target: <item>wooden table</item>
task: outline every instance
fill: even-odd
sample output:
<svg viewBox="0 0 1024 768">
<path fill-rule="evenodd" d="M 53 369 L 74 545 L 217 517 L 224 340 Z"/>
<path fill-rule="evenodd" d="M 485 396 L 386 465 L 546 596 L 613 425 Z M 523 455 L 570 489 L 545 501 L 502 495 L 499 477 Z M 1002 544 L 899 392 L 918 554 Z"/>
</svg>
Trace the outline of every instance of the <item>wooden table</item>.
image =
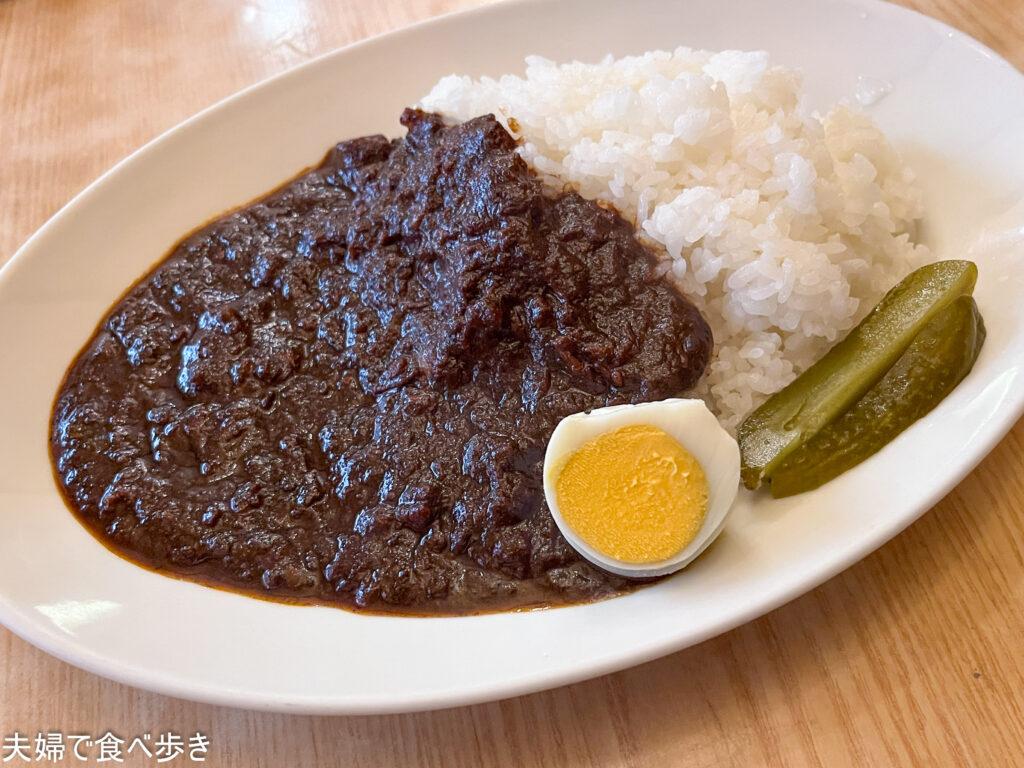
<svg viewBox="0 0 1024 768">
<path fill-rule="evenodd" d="M 117 685 L 63 664 L 0 629 L 0 735 L 51 729 L 83 733 L 204 732 L 212 741 L 206 764 L 221 766 L 724 766 L 1024 766 L 1024 421 L 973 474 L 921 521 L 865 561 L 795 602 L 724 636 L 652 663 L 590 682 L 494 704 L 412 716 L 333 718 L 268 715 L 183 702 Z M 0 263 L 75 192 L 130 151 L 224 95 L 323 52 L 446 11 L 477 4 L 478 0 L 0 0 Z M 912 0 L 908 4 L 970 32 L 1020 66 L 1024 64 L 1024 0 Z"/>
</svg>

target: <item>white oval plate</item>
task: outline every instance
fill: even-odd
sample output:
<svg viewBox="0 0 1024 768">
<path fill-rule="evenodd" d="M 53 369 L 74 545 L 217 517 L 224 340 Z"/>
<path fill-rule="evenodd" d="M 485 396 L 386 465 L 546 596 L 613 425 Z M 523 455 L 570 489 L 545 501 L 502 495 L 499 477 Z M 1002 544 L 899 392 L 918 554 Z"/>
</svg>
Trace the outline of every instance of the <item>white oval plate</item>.
<svg viewBox="0 0 1024 768">
<path fill-rule="evenodd" d="M 1024 405 L 1020 366 L 1024 358 L 1024 272 L 1009 255 L 980 257 L 981 278 L 976 294 L 990 333 L 975 370 L 939 408 L 862 466 L 814 493 L 781 502 L 745 494 L 719 543 L 692 567 L 656 586 L 602 603 L 547 611 L 462 618 L 418 619 L 359 615 L 336 609 L 272 604 L 156 575 L 110 554 L 73 519 L 56 492 L 47 454 L 48 418 L 53 394 L 69 361 L 111 303 L 184 233 L 227 208 L 246 202 L 318 160 L 336 140 L 381 131 L 398 135 L 397 114 L 446 73 L 496 74 L 520 70 L 524 54 L 591 58 L 677 46 L 766 49 L 780 62 L 804 68 L 811 98 L 821 104 L 852 95 L 859 75 L 888 80 L 894 90 L 871 111 L 920 172 L 929 207 L 927 238 L 941 256 L 957 256 L 981 219 L 1024 196 L 1024 78 L 989 50 L 933 20 L 872 0 L 570 0 L 556 3 L 537 0 L 504 4 L 427 23 L 334 53 L 243 92 L 179 126 L 133 155 L 84 191 L 36 234 L 0 273 L 0 587 L 0 621 L 44 650 L 100 675 L 167 694 L 236 706 L 297 712 L 362 713 L 427 709 L 511 696 L 620 669 L 699 642 L 768 611 L 818 584 L 884 543 L 947 493 L 1013 425 Z"/>
</svg>

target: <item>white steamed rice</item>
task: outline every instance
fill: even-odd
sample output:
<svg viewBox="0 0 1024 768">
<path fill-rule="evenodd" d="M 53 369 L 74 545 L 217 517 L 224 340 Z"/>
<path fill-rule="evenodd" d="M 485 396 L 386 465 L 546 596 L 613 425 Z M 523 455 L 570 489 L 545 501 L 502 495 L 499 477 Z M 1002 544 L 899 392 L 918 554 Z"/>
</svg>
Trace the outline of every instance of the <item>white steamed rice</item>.
<svg viewBox="0 0 1024 768">
<path fill-rule="evenodd" d="M 801 80 L 797 71 L 770 64 L 767 53 L 729 51 L 717 53 L 680 48 L 591 64 L 576 62 L 559 65 L 540 57 L 528 57 L 525 75 L 497 78 L 444 77 L 422 101 L 423 107 L 459 120 L 491 112 L 521 141 L 521 156 L 556 190 L 570 182 L 586 197 L 610 201 L 637 226 L 663 256 L 663 270 L 701 310 L 714 330 L 715 352 L 703 383 L 703 393 L 726 426 L 734 429 L 745 414 L 800 373 L 849 330 L 898 279 L 930 258 L 927 249 L 913 240 L 922 205 L 912 174 L 868 117 L 843 105 L 821 117 L 809 114 L 801 105 Z"/>
</svg>

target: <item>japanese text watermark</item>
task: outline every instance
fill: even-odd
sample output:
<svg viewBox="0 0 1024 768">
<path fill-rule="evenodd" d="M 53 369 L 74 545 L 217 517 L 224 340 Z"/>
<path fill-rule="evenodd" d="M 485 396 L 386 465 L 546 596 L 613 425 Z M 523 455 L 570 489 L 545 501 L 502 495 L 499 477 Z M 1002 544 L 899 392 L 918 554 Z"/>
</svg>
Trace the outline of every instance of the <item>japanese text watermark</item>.
<svg viewBox="0 0 1024 768">
<path fill-rule="evenodd" d="M 71 761 L 115 764 L 124 762 L 127 757 L 150 759 L 155 764 L 205 762 L 210 746 L 210 739 L 201 732 L 185 735 L 169 731 L 155 734 L 148 733 L 124 738 L 109 730 L 100 735 L 51 731 L 30 734 L 15 731 L 4 735 L 0 750 L 0 764 L 10 764 Z"/>
</svg>

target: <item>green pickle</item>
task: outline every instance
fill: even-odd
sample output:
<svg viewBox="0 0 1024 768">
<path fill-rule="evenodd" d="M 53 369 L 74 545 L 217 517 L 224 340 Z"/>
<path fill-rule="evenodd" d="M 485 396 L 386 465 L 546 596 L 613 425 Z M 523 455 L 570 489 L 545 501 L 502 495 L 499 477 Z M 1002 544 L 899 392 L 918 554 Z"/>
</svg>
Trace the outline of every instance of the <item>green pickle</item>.
<svg viewBox="0 0 1024 768">
<path fill-rule="evenodd" d="M 853 407 L 895 365 L 922 330 L 957 299 L 970 296 L 977 278 L 977 267 L 970 261 L 950 260 L 927 265 L 910 274 L 889 292 L 856 328 L 788 386 L 768 399 L 741 424 L 738 437 L 741 452 L 743 482 L 749 489 L 757 488 L 763 480 L 770 479 L 791 455 Z"/>
<path fill-rule="evenodd" d="M 769 480 L 772 496 L 781 498 L 814 489 L 860 463 L 886 445 L 914 422 L 928 413 L 946 397 L 971 370 L 984 341 L 985 327 L 974 299 L 968 296 L 960 296 L 936 315 L 914 339 L 893 367 L 859 400 L 837 420 L 825 427 L 786 458 L 773 472 Z"/>
</svg>

